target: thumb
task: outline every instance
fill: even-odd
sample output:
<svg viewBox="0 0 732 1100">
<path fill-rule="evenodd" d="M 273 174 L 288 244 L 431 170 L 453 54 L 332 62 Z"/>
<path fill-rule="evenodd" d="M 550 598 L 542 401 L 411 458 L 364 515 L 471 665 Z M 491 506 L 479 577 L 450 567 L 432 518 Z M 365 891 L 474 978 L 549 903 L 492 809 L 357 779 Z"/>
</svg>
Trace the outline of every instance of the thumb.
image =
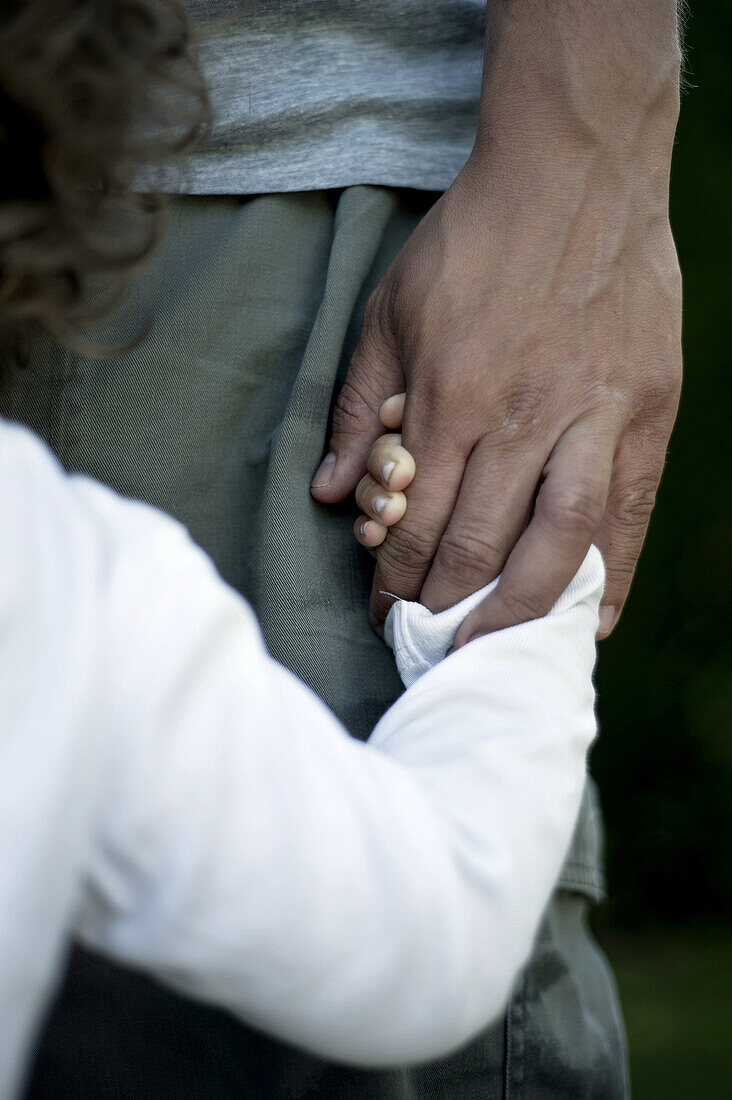
<svg viewBox="0 0 732 1100">
<path fill-rule="evenodd" d="M 362 476 L 366 473 L 368 453 L 372 444 L 384 431 L 378 416 L 380 406 L 389 397 L 404 390 L 404 375 L 393 336 L 384 332 L 381 324 L 373 321 L 373 311 L 367 306 L 362 332 L 334 407 L 329 452 L 321 463 L 311 482 L 311 494 L 320 501 L 327 503 L 341 501 L 353 492 Z"/>
</svg>

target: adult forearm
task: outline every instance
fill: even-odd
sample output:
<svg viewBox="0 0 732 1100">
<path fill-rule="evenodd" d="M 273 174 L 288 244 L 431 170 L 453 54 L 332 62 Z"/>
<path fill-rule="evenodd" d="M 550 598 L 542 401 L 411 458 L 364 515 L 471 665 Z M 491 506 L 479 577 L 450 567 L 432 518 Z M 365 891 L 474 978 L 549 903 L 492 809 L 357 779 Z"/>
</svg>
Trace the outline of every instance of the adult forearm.
<svg viewBox="0 0 732 1100">
<path fill-rule="evenodd" d="M 476 151 L 512 156 L 517 153 L 556 161 L 569 150 L 591 152 L 613 160 L 637 159 L 667 177 L 679 105 L 680 58 L 678 0 L 489 0 L 482 99 Z"/>
</svg>

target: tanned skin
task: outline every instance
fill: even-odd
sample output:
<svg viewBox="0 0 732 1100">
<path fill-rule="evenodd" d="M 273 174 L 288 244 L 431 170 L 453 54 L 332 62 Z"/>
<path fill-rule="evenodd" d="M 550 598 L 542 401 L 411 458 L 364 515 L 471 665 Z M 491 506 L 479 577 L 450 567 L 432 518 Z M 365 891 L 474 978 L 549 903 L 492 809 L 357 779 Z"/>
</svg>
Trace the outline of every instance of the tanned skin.
<svg viewBox="0 0 732 1100">
<path fill-rule="evenodd" d="M 611 632 L 625 603 L 655 499 L 679 399 L 681 380 L 681 278 L 668 216 L 669 172 L 678 111 L 681 58 L 676 0 L 490 0 L 480 119 L 475 146 L 463 171 L 402 248 L 368 302 L 360 341 L 335 408 L 331 451 L 338 457 L 328 482 L 316 474 L 313 494 L 323 502 L 341 501 L 365 472 L 368 448 L 379 433 L 378 408 L 389 395 L 406 390 L 403 438 L 417 465 L 406 514 L 380 546 L 372 599 L 372 620 L 378 629 L 394 593 L 439 611 L 503 573 L 499 586 L 462 626 L 458 641 L 544 614 L 572 578 L 593 540 L 604 553 L 608 575 L 599 637 Z"/>
</svg>

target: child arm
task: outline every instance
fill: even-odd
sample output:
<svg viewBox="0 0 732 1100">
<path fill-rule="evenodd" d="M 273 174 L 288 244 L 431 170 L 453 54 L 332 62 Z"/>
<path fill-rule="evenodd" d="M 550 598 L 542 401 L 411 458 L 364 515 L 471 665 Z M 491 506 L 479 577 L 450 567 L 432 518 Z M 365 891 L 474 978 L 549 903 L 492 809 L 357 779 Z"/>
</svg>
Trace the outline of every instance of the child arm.
<svg viewBox="0 0 732 1100">
<path fill-rule="evenodd" d="M 131 504 L 85 479 L 68 479 L 40 446 L 23 433 L 26 452 L 20 491 L 3 494 L 7 542 L 1 615 L 5 637 L 24 639 L 22 652 L 11 647 L 2 665 L 4 689 L 16 708 L 1 748 L 4 762 L 16 760 L 22 798 L 6 804 L 8 852 L 14 835 L 24 835 L 18 881 L 35 889 L 37 922 L 29 939 L 10 883 L 0 878 L 0 901 L 9 901 L 3 935 L 17 953 L 0 998 L 9 1005 L 32 957 L 38 995 L 48 987 L 35 960 L 54 958 L 61 929 L 74 926 L 88 942 L 128 963 L 140 965 L 184 991 L 223 1006 L 255 1025 L 326 1056 L 376 1066 L 436 1057 L 464 1042 L 502 1010 L 515 974 L 525 959 L 572 833 L 594 724 L 591 676 L 602 569 L 596 551 L 551 616 L 472 643 L 441 662 L 465 608 L 433 616 L 417 605 L 397 605 L 389 628 L 407 690 L 363 746 L 351 738 L 313 693 L 267 655 L 251 610 L 220 578 L 178 525 L 145 506 Z M 42 639 L 55 676 L 33 664 Z M 45 761 L 46 785 L 36 791 L 35 776 Z M 13 813 L 34 835 L 13 832 Z M 42 672 L 52 690 L 31 690 Z"/>
</svg>

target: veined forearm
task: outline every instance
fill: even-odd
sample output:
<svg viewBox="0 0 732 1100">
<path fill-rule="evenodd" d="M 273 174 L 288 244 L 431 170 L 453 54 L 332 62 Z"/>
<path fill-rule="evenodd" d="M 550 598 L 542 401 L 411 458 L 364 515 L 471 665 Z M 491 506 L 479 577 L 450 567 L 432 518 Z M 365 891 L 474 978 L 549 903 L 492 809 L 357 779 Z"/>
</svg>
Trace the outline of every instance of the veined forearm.
<svg viewBox="0 0 732 1100">
<path fill-rule="evenodd" d="M 677 0 L 489 0 L 481 112 L 476 148 L 510 149 L 527 144 L 543 146 L 550 154 L 553 147 L 603 150 L 613 157 L 633 155 L 669 162 L 678 112 L 681 57 Z"/>
</svg>

